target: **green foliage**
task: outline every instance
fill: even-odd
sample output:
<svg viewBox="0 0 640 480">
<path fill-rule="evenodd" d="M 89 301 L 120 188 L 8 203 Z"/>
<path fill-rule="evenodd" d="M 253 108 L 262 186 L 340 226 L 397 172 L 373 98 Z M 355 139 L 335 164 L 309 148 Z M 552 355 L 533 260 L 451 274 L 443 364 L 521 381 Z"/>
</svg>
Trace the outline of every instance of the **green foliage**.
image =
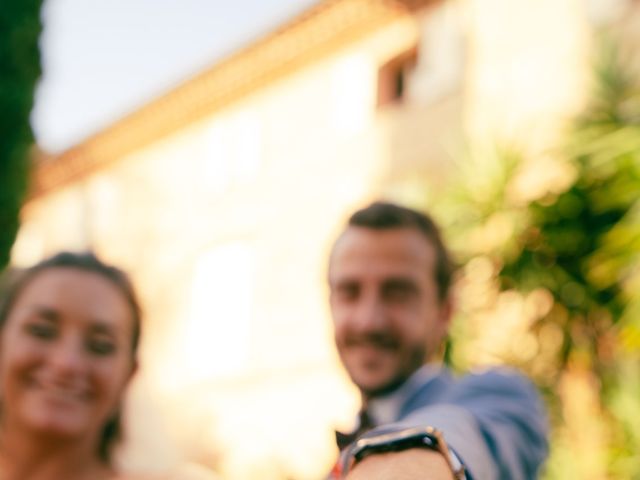
<svg viewBox="0 0 640 480">
<path fill-rule="evenodd" d="M 552 455 L 545 475 L 547 479 L 582 478 L 640 478 L 640 354 L 640 237 L 640 81 L 624 68 L 628 63 L 611 42 L 606 42 L 595 69 L 593 94 L 586 108 L 567 132 L 563 146 L 547 154 L 548 158 L 527 158 L 515 148 L 471 149 L 459 166 L 460 181 L 449 196 L 436 202 L 437 216 L 443 219 L 450 241 L 464 266 L 461 281 L 462 320 L 455 325 L 449 358 L 455 367 L 463 369 L 479 361 L 502 361 L 520 366 L 534 379 L 546 397 L 553 426 Z"/>
<path fill-rule="evenodd" d="M 35 85 L 40 73 L 38 38 L 41 30 L 40 15 L 41 0 L 4 0 L 0 12 L 0 113 L 0 191 L 0 269 L 6 265 L 18 226 L 18 213 L 26 188 L 29 153 L 33 143 L 33 137 L 29 123 L 29 117 L 33 102 Z"/>
<path fill-rule="evenodd" d="M 596 93 L 585 113 L 577 120 L 575 128 L 569 135 L 566 157 L 576 171 L 574 182 L 563 193 L 547 195 L 529 204 L 526 210 L 529 223 L 519 236 L 520 249 L 516 258 L 506 260 L 499 277 L 503 288 L 529 289 L 543 287 L 552 293 L 556 302 L 564 306 L 569 313 L 569 320 L 565 327 L 567 333 L 566 346 L 560 367 L 564 366 L 574 348 L 587 348 L 598 370 L 607 362 L 599 354 L 602 340 L 614 324 L 625 318 L 625 312 L 632 298 L 628 283 L 638 278 L 637 268 L 640 258 L 640 200 L 640 86 L 624 73 L 614 50 L 608 49 L 597 69 Z"/>
</svg>

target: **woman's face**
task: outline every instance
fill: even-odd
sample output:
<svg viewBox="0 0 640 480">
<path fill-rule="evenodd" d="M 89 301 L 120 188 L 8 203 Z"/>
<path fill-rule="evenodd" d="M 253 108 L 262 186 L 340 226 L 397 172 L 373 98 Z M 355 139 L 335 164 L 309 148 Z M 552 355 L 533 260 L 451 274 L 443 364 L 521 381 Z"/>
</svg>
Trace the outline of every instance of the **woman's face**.
<svg viewBox="0 0 640 480">
<path fill-rule="evenodd" d="M 99 274 L 71 267 L 53 267 L 42 271 L 29 281 L 17 298 L 0 333 L 0 388 L 2 421 L 5 428 L 18 428 L 54 436 L 89 438 L 96 441 L 105 423 L 117 411 L 123 391 L 134 368 L 132 350 L 133 320 L 129 305 L 118 287 Z"/>
</svg>

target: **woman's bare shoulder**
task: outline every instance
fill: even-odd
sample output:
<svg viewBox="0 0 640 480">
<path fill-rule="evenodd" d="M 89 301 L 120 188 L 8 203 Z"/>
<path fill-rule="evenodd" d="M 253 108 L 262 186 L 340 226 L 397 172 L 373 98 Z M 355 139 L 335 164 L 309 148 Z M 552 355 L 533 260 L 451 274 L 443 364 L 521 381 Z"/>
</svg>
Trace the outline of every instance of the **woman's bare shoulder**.
<svg viewBox="0 0 640 480">
<path fill-rule="evenodd" d="M 127 474 L 120 474 L 113 478 L 113 480 L 170 480 L 171 477 L 166 475 L 142 474 L 133 474 L 129 473 Z"/>
<path fill-rule="evenodd" d="M 130 473 L 126 474 L 121 474 L 113 478 L 113 480 L 215 480 L 220 478 L 212 472 L 203 472 L 188 470 L 182 470 L 174 471 L 168 474 L 134 474 Z"/>
</svg>

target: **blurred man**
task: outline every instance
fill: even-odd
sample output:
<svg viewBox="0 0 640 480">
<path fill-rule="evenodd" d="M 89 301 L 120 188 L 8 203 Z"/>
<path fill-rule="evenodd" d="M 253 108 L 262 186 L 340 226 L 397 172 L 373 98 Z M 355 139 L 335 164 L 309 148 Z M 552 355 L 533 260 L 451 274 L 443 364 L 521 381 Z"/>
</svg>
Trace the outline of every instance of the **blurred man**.
<svg viewBox="0 0 640 480">
<path fill-rule="evenodd" d="M 371 479 L 432 479 L 515 480 L 536 478 L 547 453 L 545 414 L 533 385 L 512 371 L 500 368 L 455 379 L 439 361 L 452 316 L 450 289 L 453 266 L 437 227 L 429 217 L 419 212 L 388 203 L 375 203 L 351 216 L 346 228 L 334 245 L 329 264 L 330 305 L 334 322 L 336 346 L 344 366 L 361 393 L 362 405 L 357 429 L 349 434 L 336 433 L 341 456 L 330 478 Z"/>
</svg>

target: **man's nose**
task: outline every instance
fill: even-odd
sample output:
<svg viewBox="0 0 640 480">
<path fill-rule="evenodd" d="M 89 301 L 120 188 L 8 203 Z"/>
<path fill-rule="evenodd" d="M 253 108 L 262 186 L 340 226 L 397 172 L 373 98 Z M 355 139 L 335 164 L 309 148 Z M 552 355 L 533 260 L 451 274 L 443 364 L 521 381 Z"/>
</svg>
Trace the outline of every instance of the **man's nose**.
<svg viewBox="0 0 640 480">
<path fill-rule="evenodd" d="M 361 297 L 354 311 L 354 327 L 361 331 L 377 331 L 382 330 L 386 327 L 387 319 L 385 307 L 380 296 L 375 293 L 370 293 Z"/>
</svg>

